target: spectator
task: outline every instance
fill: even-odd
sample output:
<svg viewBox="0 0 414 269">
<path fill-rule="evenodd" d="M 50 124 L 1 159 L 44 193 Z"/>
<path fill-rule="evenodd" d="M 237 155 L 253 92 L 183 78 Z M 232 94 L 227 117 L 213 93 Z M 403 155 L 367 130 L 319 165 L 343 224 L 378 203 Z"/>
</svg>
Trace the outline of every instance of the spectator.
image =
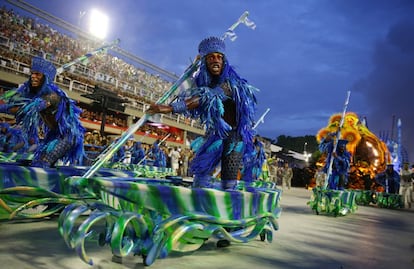
<svg viewBox="0 0 414 269">
<path fill-rule="evenodd" d="M 279 184 L 278 181 L 278 171 L 277 162 L 272 158 L 270 158 L 268 162 L 269 168 L 269 173 L 270 181 L 276 184 L 276 185 Z"/>
<path fill-rule="evenodd" d="M 402 169 L 400 173 L 400 193 L 399 193 L 402 197 L 404 203 L 404 207 L 407 208 L 411 208 L 412 199 L 413 185 L 413 175 L 410 170 L 409 167 L 409 163 L 404 163 Z"/>
<path fill-rule="evenodd" d="M 169 154 L 169 155 L 171 166 L 172 169 L 175 174 L 178 174 L 180 165 L 179 162 L 181 158 L 180 152 L 177 149 L 177 147 L 173 147 L 175 148 L 172 148 Z"/>
<path fill-rule="evenodd" d="M 191 155 L 191 151 L 189 149 L 185 148 L 184 148 L 182 152 L 181 161 L 182 159 L 181 171 L 180 175 L 183 177 L 185 177 L 189 176 L 188 171 L 189 159 L 190 161 Z"/>
</svg>

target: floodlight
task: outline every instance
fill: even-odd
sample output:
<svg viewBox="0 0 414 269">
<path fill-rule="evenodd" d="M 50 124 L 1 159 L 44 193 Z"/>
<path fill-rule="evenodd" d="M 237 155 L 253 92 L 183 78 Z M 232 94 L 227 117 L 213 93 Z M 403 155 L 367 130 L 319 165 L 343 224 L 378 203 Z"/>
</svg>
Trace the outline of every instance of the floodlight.
<svg viewBox="0 0 414 269">
<path fill-rule="evenodd" d="M 103 39 L 105 38 L 107 33 L 109 20 L 108 16 L 101 12 L 95 9 L 94 9 L 90 12 L 89 25 L 89 32 L 93 35 L 98 38 Z"/>
</svg>

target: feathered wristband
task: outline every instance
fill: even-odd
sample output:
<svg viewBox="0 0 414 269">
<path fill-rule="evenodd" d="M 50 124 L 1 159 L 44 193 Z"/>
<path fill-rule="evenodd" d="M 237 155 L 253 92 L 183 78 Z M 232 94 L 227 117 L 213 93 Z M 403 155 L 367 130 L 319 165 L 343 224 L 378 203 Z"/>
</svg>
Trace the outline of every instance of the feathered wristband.
<svg viewBox="0 0 414 269">
<path fill-rule="evenodd" d="M 187 108 L 186 104 L 184 100 L 180 101 L 178 101 L 171 104 L 172 110 L 173 108 L 173 113 L 182 113 L 186 111 L 187 109 Z"/>
</svg>

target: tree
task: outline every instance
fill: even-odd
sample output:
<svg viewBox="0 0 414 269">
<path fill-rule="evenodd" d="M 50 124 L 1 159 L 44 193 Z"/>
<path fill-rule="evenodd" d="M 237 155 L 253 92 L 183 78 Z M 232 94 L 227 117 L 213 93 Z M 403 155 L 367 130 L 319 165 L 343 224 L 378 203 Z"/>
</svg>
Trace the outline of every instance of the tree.
<svg viewBox="0 0 414 269">
<path fill-rule="evenodd" d="M 318 144 L 315 136 L 314 135 L 310 135 L 295 137 L 281 135 L 277 137 L 276 141 L 276 145 L 277 145 L 285 149 L 290 150 L 301 153 L 305 151 L 312 154 L 313 153 L 318 150 Z"/>
</svg>

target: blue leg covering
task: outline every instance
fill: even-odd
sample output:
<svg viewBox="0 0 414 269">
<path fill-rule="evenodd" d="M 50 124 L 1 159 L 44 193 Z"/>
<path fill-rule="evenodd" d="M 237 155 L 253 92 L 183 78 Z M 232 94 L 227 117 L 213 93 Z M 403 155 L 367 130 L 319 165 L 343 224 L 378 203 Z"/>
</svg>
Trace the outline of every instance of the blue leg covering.
<svg viewBox="0 0 414 269">
<path fill-rule="evenodd" d="M 242 178 L 244 182 L 245 190 L 250 192 L 255 191 L 255 188 L 253 186 L 252 188 L 255 177 L 257 179 L 256 174 L 254 179 L 253 175 L 257 173 L 256 172 L 257 169 L 254 168 L 250 165 L 246 165 L 244 170 L 243 172 L 243 176 Z"/>
<path fill-rule="evenodd" d="M 47 144 L 44 148 L 43 146 L 43 151 L 39 153 L 41 154 L 36 155 L 32 163 L 32 166 L 39 167 L 47 168 L 49 167 L 53 167 L 58 160 L 63 157 L 64 157 L 73 145 L 73 144 L 66 139 L 63 139 L 58 142 L 54 149 L 50 152 L 47 151 Z"/>
<path fill-rule="evenodd" d="M 235 190 L 237 183 L 238 174 L 242 166 L 242 157 L 241 149 L 236 149 L 235 145 L 239 143 L 240 139 L 239 135 L 235 132 L 233 130 L 230 134 L 228 139 L 224 140 L 223 145 L 223 149 L 221 161 L 221 168 L 222 166 L 221 175 L 221 184 L 223 190 Z M 251 170 L 247 173 L 251 174 Z"/>
<path fill-rule="evenodd" d="M 212 187 L 211 176 L 209 175 L 195 175 L 193 183 L 193 188 L 208 188 Z"/>
<path fill-rule="evenodd" d="M 225 190 L 233 190 L 235 189 L 237 184 L 237 180 L 221 180 L 222 189 Z"/>
</svg>

